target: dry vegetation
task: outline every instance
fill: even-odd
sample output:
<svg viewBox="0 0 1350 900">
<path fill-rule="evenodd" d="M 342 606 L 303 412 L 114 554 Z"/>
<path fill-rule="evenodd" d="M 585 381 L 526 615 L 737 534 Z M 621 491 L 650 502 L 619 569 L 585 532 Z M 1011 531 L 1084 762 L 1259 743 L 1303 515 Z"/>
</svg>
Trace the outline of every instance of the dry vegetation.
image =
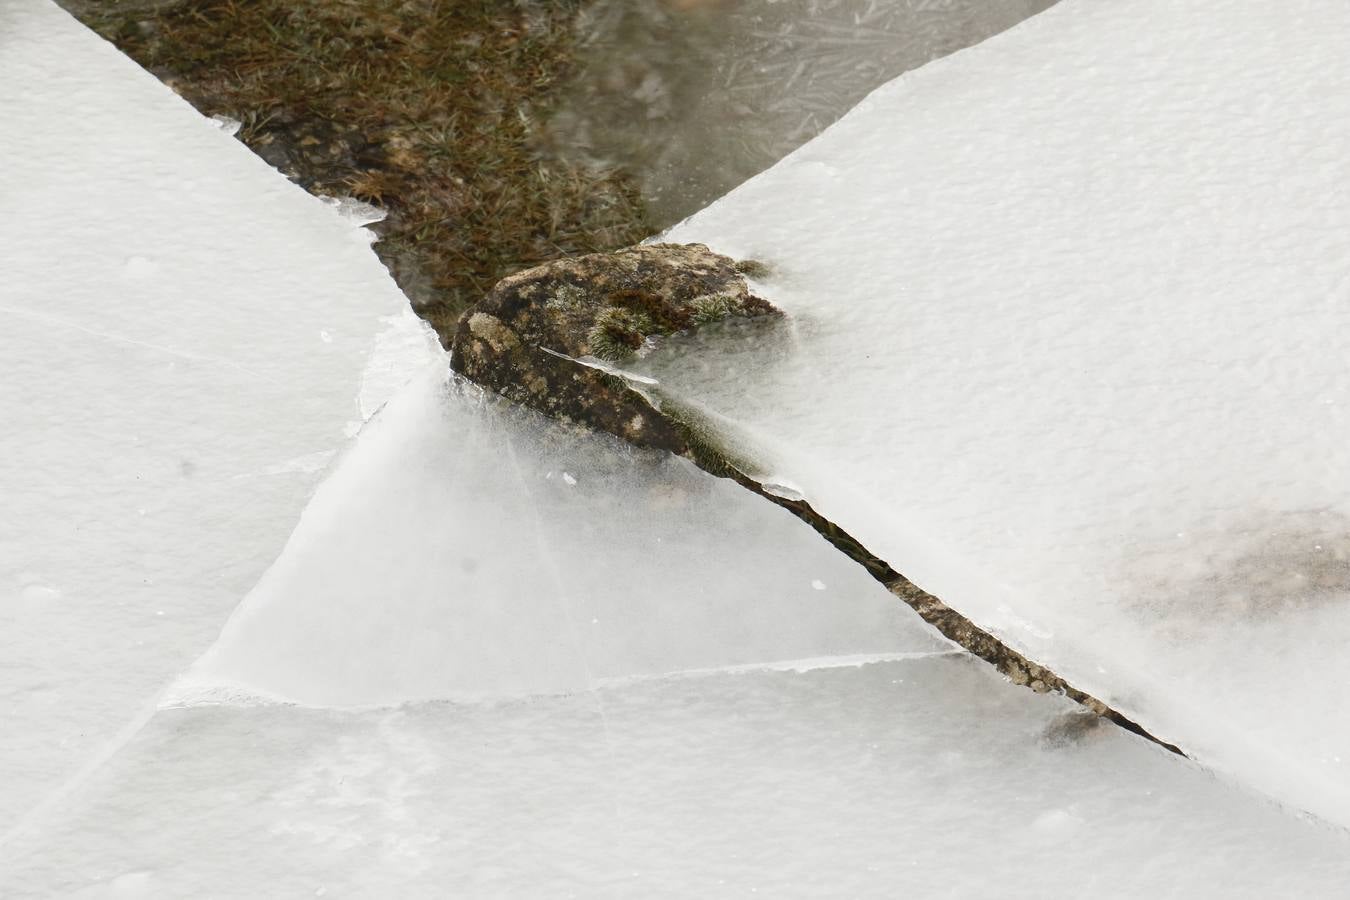
<svg viewBox="0 0 1350 900">
<path fill-rule="evenodd" d="M 651 233 L 635 183 L 623 172 L 563 160 L 547 152 L 542 126 L 573 69 L 574 23 L 586 0 L 161 0 L 129 9 L 113 0 L 95 0 L 73 8 L 85 21 L 206 113 L 225 115 L 244 123 L 239 136 L 260 155 L 313 193 L 357 197 L 388 210 L 377 249 L 415 306 L 448 340 L 459 314 L 506 274 L 556 257 L 628 246 Z"/>
</svg>

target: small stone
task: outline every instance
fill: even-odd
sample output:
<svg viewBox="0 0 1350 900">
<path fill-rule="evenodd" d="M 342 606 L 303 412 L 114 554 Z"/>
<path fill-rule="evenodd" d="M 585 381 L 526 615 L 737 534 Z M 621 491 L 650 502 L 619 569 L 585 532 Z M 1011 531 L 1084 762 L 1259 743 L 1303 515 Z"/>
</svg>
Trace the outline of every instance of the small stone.
<svg viewBox="0 0 1350 900">
<path fill-rule="evenodd" d="M 725 319 L 782 316 L 776 308 L 751 292 L 737 262 L 702 245 L 655 244 L 559 260 L 514 274 L 500 281 L 478 306 L 461 317 L 453 339 L 451 365 L 456 372 L 502 396 L 557 418 L 577 421 L 637 444 L 687 456 L 688 446 L 681 429 L 656 410 L 621 377 L 582 362 L 586 357 L 618 363 L 634 355 L 654 338 L 685 332 Z"/>
</svg>

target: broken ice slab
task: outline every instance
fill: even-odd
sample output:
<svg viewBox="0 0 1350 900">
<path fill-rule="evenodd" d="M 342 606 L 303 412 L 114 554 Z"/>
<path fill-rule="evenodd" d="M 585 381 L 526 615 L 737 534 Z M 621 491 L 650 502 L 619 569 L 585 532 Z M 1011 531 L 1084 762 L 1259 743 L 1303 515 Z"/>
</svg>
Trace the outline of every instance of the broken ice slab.
<svg viewBox="0 0 1350 900">
<path fill-rule="evenodd" d="M 165 698 L 166 703 L 248 702 L 255 697 L 334 707 L 576 691 L 626 677 L 827 657 L 876 658 L 949 648 L 872 579 L 790 515 L 678 458 L 632 448 L 606 435 L 566 427 L 461 383 L 448 384 L 446 368 L 439 366 L 411 384 L 373 419 L 315 495 L 280 558 L 240 606 L 214 647 Z"/>
<path fill-rule="evenodd" d="M 747 350 L 734 367 L 699 362 L 676 343 L 634 364 L 668 390 L 734 420 L 780 456 L 764 466 L 794 484 L 816 510 L 923 587 L 1008 643 L 1216 769 L 1344 826 L 1350 818 L 1350 498 L 1350 306 L 1350 192 L 1336 162 L 1350 153 L 1350 7 L 1334 0 L 1305 0 L 1292 7 L 1250 2 L 1107 4 L 1068 0 L 996 38 L 895 80 L 775 167 L 662 237 L 765 262 L 775 273 L 756 288 L 792 319 L 778 340 Z"/>
<path fill-rule="evenodd" d="M 358 229 L 289 183 L 115 50 L 45 0 L 0 3 L 0 154 L 6 173 L 0 193 L 0 383 L 0 498 L 0 835 L 77 774 L 216 637 L 225 618 L 278 553 L 325 465 L 353 427 L 419 365 L 438 356 Z"/>
<path fill-rule="evenodd" d="M 6 896 L 185 896 L 206 885 L 223 896 L 738 897 L 1057 897 L 1341 898 L 1350 875 L 1350 837 L 1295 816 L 1215 778 L 1201 768 L 1080 713 L 1064 698 L 1040 697 L 1006 684 L 981 662 L 959 655 L 797 673 L 764 671 L 642 681 L 565 696 L 485 704 L 428 703 L 354 712 L 265 705 L 164 710 L 44 827 L 8 849 L 0 890 Z"/>
</svg>

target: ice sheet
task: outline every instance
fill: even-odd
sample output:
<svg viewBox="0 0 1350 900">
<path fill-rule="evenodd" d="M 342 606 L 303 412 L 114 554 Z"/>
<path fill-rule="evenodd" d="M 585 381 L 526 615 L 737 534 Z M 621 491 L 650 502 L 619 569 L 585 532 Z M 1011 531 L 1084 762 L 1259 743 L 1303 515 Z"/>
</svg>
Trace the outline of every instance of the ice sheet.
<svg viewBox="0 0 1350 900">
<path fill-rule="evenodd" d="M 1350 188 L 1340 162 L 1350 154 L 1350 7 L 1334 0 L 1109 3 L 1067 0 L 1010 31 L 888 83 L 822 136 L 665 236 L 764 261 L 775 270 L 761 292 L 789 312 L 792 324 L 748 349 L 654 353 L 646 373 L 738 422 L 763 445 L 763 468 L 794 481 L 815 507 L 905 574 L 1013 645 L 1214 767 L 1345 826 L 1350 815 L 1350 381 L 1345 364 L 1350 348 Z"/>
<path fill-rule="evenodd" d="M 277 707 L 163 710 L 58 821 L 11 849 L 0 887 L 5 897 L 191 896 L 206 890 L 216 897 L 412 896 L 503 897 L 975 897 L 1340 898 L 1350 875 L 1350 839 L 1227 786 L 1196 766 L 1109 726 L 1085 729 L 1068 701 L 1015 689 L 978 661 L 961 655 L 801 673 L 761 672 L 645 681 L 562 697 L 483 705 L 435 703 L 357 713 Z"/>
<path fill-rule="evenodd" d="M 787 513 L 679 459 L 633 450 L 615 439 L 563 427 L 531 412 L 488 399 L 473 385 L 447 384 L 448 370 L 439 364 L 406 389 L 377 416 L 319 490 L 281 557 L 237 611 L 216 645 L 165 698 L 166 703 L 249 702 L 261 697 L 321 706 L 350 707 L 421 700 L 572 691 L 627 677 L 738 665 L 940 651 L 948 646 L 863 571 Z"/>
<path fill-rule="evenodd" d="M 368 246 L 369 235 L 289 183 L 148 75 L 54 6 L 40 0 L 0 2 L 0 255 L 0 357 L 4 373 L 0 396 L 0 778 L 0 835 L 93 760 L 218 635 L 222 622 L 278 553 L 328 459 L 367 412 L 436 352 Z"/>
</svg>

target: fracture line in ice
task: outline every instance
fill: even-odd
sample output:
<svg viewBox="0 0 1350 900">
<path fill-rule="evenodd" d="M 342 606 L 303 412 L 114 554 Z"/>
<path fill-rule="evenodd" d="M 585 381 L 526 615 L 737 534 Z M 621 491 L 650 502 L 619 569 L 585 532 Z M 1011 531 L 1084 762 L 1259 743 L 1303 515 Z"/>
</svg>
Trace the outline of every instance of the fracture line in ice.
<svg viewBox="0 0 1350 900">
<path fill-rule="evenodd" d="M 40 824 L 59 804 L 76 791 L 101 767 L 135 738 L 160 708 L 160 698 L 156 696 L 142 705 L 135 715 L 111 738 L 77 770 L 56 788 L 48 792 L 39 803 L 22 816 L 14 826 L 0 836 L 0 849 L 21 837 Z"/>
<path fill-rule="evenodd" d="M 813 657 L 679 670 L 666 672 L 592 678 L 586 693 L 595 694 L 603 721 L 603 704 L 598 691 L 639 684 L 768 672 L 803 674 L 823 670 L 856 668 L 879 663 L 906 662 L 967 655 L 964 649 L 942 650 Z M 268 706 L 294 706 L 300 708 L 333 709 L 328 705 L 301 703 L 245 685 L 228 685 L 218 681 L 199 686 L 182 679 L 163 696 L 159 708 L 165 710 L 212 706 L 241 707 Z M 535 697 L 569 696 L 571 692 L 556 692 L 510 695 L 484 692 L 480 693 L 462 693 L 442 698 L 393 704 L 373 704 L 340 707 L 343 712 L 370 712 L 442 704 L 490 706 Z"/>
<path fill-rule="evenodd" d="M 922 651 L 805 658 L 683 670 L 663 673 L 620 676 L 600 679 L 600 686 L 609 688 L 641 683 L 767 672 L 787 672 L 799 674 L 821 670 L 855 668 L 877 663 L 900 662 L 966 655 L 966 650 L 953 648 L 949 650 Z"/>
<path fill-rule="evenodd" d="M 557 587 L 557 603 L 561 606 L 567 625 L 568 637 L 584 671 L 587 687 L 587 694 L 591 697 L 600 720 L 607 755 L 611 764 L 617 769 L 619 761 L 616 753 L 608 715 L 603 697 L 598 690 L 599 683 L 587 658 L 583 641 L 574 616 L 560 567 L 545 540 L 542 520 L 528 481 L 520 464 L 513 441 L 508 435 L 504 441 L 507 457 L 524 493 L 529 500 L 530 517 L 539 554 Z M 622 824 L 625 820 L 623 805 L 616 785 L 610 784 L 609 789 L 615 822 L 623 833 Z M 614 885 L 615 896 L 623 897 L 619 885 Z"/>
</svg>

